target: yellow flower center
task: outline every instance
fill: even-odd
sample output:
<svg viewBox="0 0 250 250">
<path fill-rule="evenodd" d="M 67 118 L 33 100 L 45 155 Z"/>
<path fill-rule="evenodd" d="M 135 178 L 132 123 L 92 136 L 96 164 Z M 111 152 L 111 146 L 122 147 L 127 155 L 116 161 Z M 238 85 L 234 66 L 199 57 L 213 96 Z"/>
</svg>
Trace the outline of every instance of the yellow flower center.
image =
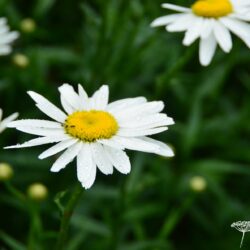
<svg viewBox="0 0 250 250">
<path fill-rule="evenodd" d="M 117 133 L 118 129 L 118 124 L 114 117 L 110 113 L 103 111 L 91 110 L 89 111 L 79 111 L 75 112 L 67 117 L 64 124 L 64 128 L 67 133 L 72 136 L 82 140 L 86 142 L 94 142 L 99 139 L 109 139 Z"/>
<path fill-rule="evenodd" d="M 233 12 L 233 7 L 230 1 L 231 0 L 197 0 L 192 6 L 192 10 L 196 15 L 209 18 L 217 18 L 225 16 Z"/>
</svg>

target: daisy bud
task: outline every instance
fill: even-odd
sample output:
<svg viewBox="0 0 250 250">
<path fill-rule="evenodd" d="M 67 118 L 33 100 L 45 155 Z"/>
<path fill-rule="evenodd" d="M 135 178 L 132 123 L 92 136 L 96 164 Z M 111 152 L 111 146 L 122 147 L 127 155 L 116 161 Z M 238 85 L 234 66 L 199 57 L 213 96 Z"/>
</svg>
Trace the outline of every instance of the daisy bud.
<svg viewBox="0 0 250 250">
<path fill-rule="evenodd" d="M 13 63 L 17 66 L 21 68 L 26 68 L 29 64 L 29 59 L 26 55 L 18 53 L 19 54 L 15 54 L 13 57 Z"/>
<path fill-rule="evenodd" d="M 0 163 L 0 181 L 6 181 L 12 178 L 13 174 L 13 170 L 11 166 L 12 165 L 10 165 L 7 163 Z"/>
<path fill-rule="evenodd" d="M 207 183 L 205 179 L 201 176 L 195 176 L 191 178 L 190 181 L 190 187 L 193 191 L 197 192 L 201 192 L 205 190 L 207 185 Z"/>
<path fill-rule="evenodd" d="M 48 190 L 46 186 L 40 183 L 34 183 L 28 187 L 27 193 L 29 197 L 33 200 L 38 201 L 42 201 L 46 199 L 48 195 Z"/>
<path fill-rule="evenodd" d="M 36 24 L 34 20 L 30 18 L 26 18 L 22 20 L 20 26 L 21 26 L 21 30 L 26 33 L 30 33 L 34 31 L 36 28 Z"/>
</svg>

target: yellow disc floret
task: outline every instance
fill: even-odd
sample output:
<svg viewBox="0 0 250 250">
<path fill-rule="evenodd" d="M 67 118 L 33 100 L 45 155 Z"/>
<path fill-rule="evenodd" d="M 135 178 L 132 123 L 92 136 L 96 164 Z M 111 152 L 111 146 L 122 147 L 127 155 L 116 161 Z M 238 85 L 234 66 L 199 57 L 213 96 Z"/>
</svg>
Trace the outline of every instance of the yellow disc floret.
<svg viewBox="0 0 250 250">
<path fill-rule="evenodd" d="M 233 7 L 230 1 L 231 0 L 198 0 L 192 5 L 192 9 L 193 13 L 199 16 L 210 18 L 217 18 L 225 16 L 233 12 Z"/>
<path fill-rule="evenodd" d="M 67 117 L 65 121 L 64 126 L 66 132 L 73 137 L 80 139 L 86 142 L 94 142 L 99 139 L 109 139 L 117 133 L 118 129 L 118 124 L 115 118 L 109 113 L 104 111 L 91 110 L 89 111 L 79 111 L 75 112 Z"/>
</svg>

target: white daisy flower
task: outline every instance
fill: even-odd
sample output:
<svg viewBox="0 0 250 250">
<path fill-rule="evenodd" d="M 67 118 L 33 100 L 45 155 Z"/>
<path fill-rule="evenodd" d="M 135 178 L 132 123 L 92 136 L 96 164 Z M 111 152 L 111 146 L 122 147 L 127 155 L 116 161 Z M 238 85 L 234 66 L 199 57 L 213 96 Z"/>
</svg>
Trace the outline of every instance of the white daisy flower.
<svg viewBox="0 0 250 250">
<path fill-rule="evenodd" d="M 8 124 L 13 121 L 18 117 L 18 113 L 15 113 L 2 120 L 2 116 L 3 112 L 1 108 L 0 109 L 0 133 L 4 131 Z"/>
<path fill-rule="evenodd" d="M 168 3 L 162 4 L 162 7 L 168 9 L 176 11 L 181 13 L 163 16 L 153 21 L 151 25 L 152 27 L 161 26 L 166 26 L 166 30 L 170 32 L 180 32 L 185 31 L 185 36 L 182 43 L 186 46 L 191 45 L 196 39 L 200 38 L 199 49 L 199 55 L 200 63 L 204 66 L 209 65 L 214 55 L 218 43 L 222 50 L 227 53 L 232 49 L 232 39 L 230 31 L 237 36 L 250 48 L 250 23 L 246 23 L 250 21 L 250 0 L 198 0 L 189 8 L 183 7 Z"/>
<path fill-rule="evenodd" d="M 11 46 L 10 45 L 13 41 L 17 39 L 19 35 L 19 33 L 15 31 L 10 32 L 10 29 L 8 25 L 7 24 L 7 19 L 5 18 L 0 18 L 0 55 L 5 55 L 9 54 L 12 50 Z"/>
<path fill-rule="evenodd" d="M 158 154 L 163 156 L 170 157 L 174 155 L 173 150 L 165 144 L 159 141 L 149 138 L 148 136 L 162 132 L 168 129 L 168 125 L 174 124 L 174 120 L 161 112 L 165 105 L 160 101 L 149 102 L 143 97 L 129 98 L 113 102 L 108 105 L 109 90 L 108 86 L 102 86 L 90 99 L 80 84 L 78 87 L 78 94 L 74 91 L 73 87 L 67 84 L 63 84 L 59 89 L 61 97 L 61 103 L 65 112 L 62 111 L 42 96 L 34 92 L 30 91 L 28 93 L 35 102 L 37 107 L 48 116 L 56 121 L 38 120 L 20 120 L 10 123 L 9 126 L 26 133 L 38 135 L 39 137 L 19 145 L 7 147 L 8 148 L 15 148 L 30 147 L 50 143 L 58 143 L 39 155 L 39 159 L 43 159 L 65 150 L 54 163 L 51 169 L 52 172 L 57 172 L 66 167 L 75 157 L 77 161 L 77 176 L 83 187 L 87 189 L 91 187 L 95 180 L 97 167 L 104 174 L 108 175 L 113 173 L 113 167 L 123 174 L 128 174 L 131 168 L 130 161 L 127 155 L 124 151 L 125 148 L 129 149 Z"/>
</svg>

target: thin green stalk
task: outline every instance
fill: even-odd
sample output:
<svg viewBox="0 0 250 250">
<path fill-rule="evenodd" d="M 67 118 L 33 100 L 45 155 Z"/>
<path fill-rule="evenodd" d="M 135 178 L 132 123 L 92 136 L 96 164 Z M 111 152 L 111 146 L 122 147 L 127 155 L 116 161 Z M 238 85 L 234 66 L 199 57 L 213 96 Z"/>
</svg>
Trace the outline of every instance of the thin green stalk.
<svg viewBox="0 0 250 250">
<path fill-rule="evenodd" d="M 194 54 L 197 49 L 196 50 L 196 46 L 192 46 L 191 48 L 187 49 L 186 53 L 177 60 L 175 64 L 174 64 L 165 72 L 161 75 L 159 77 L 156 83 L 156 97 L 159 97 L 164 93 L 167 86 L 167 84 L 171 78 L 175 75 L 186 65 L 191 61 L 190 60 Z"/>
<path fill-rule="evenodd" d="M 29 207 L 30 221 L 31 221 L 30 225 L 28 241 L 28 250 L 33 250 L 40 249 L 40 243 L 41 239 L 40 237 L 42 233 L 42 223 L 40 218 L 39 204 L 36 204 L 32 201 L 30 201 Z"/>
<path fill-rule="evenodd" d="M 37 241 L 38 237 L 41 233 L 42 229 L 40 217 L 38 208 L 37 208 L 36 204 L 33 203 L 33 201 L 29 200 L 26 195 L 14 187 L 11 183 L 12 182 L 5 181 L 7 182 L 4 182 L 6 189 L 24 205 L 25 205 L 30 216 L 30 228 L 28 240 L 28 245 L 27 249 L 29 250 L 33 250 L 38 249 L 39 245 Z"/>
<path fill-rule="evenodd" d="M 13 186 L 10 182 L 6 181 L 5 183 L 4 181 L 4 184 L 7 190 L 15 197 L 19 200 L 22 201 L 22 202 L 27 200 L 25 194 L 24 194 Z"/>
<path fill-rule="evenodd" d="M 166 219 L 161 230 L 160 231 L 158 238 L 161 239 L 166 239 L 173 230 L 178 223 L 180 221 L 187 210 L 192 204 L 194 200 L 195 196 L 196 195 L 191 195 L 186 198 L 180 207 L 176 209 L 176 208 L 172 210 Z"/>
<path fill-rule="evenodd" d="M 56 247 L 55 245 L 55 250 L 62 250 L 65 248 L 65 244 L 69 227 L 70 221 L 71 218 L 75 208 L 83 192 L 83 187 L 79 184 L 78 184 L 74 191 L 65 208 L 62 216 L 59 234 L 57 240 Z"/>
</svg>

